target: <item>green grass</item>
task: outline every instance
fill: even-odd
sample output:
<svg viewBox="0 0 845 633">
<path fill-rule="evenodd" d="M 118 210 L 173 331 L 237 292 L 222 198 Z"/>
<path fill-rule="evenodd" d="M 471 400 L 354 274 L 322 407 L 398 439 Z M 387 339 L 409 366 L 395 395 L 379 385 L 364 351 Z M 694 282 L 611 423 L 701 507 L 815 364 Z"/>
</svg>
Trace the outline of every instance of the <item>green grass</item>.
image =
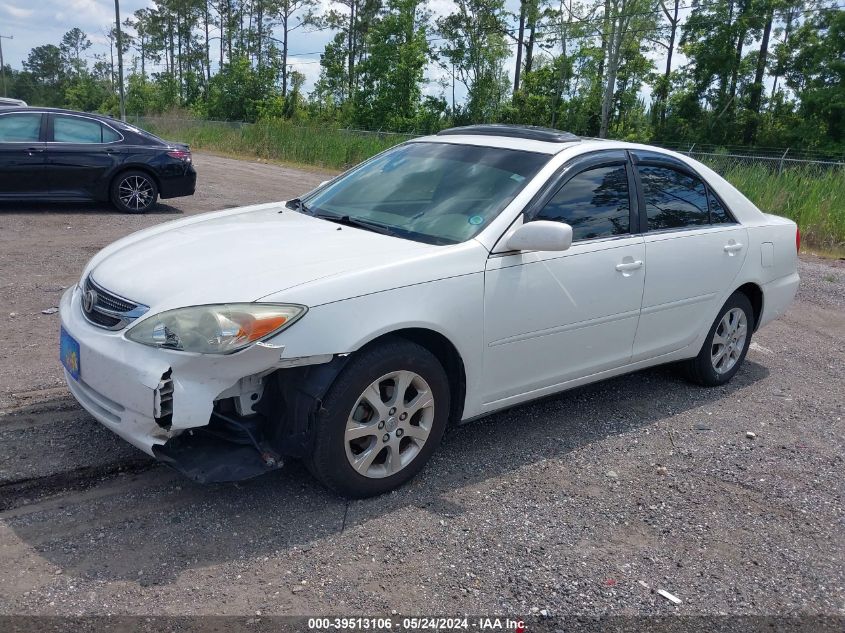
<svg viewBox="0 0 845 633">
<path fill-rule="evenodd" d="M 352 132 L 335 128 L 328 125 L 298 125 L 285 121 L 264 121 L 253 124 L 237 124 L 221 122 L 211 122 L 188 119 L 146 118 L 139 122 L 140 126 L 164 138 L 189 144 L 195 149 L 215 151 L 233 155 L 254 157 L 297 165 L 313 166 L 333 170 L 344 170 L 390 147 L 407 139 L 408 135 Z"/>
<path fill-rule="evenodd" d="M 240 124 L 163 117 L 142 119 L 138 124 L 163 138 L 188 143 L 195 149 L 215 151 L 235 156 L 260 158 L 297 165 L 318 167 L 333 170 L 344 170 L 373 155 L 407 139 L 407 135 L 362 133 L 339 129 L 326 125 L 300 125 L 285 121 L 265 121 L 254 124 Z M 763 211 L 793 219 L 800 227 L 803 244 L 822 253 L 841 253 L 845 248 L 845 169 L 787 168 L 780 176 L 767 167 L 727 163 L 713 166 Z"/>
<path fill-rule="evenodd" d="M 787 217 L 797 222 L 802 234 L 802 243 L 825 252 L 837 253 L 845 249 L 845 169 L 833 169 L 821 170 L 811 167 L 799 167 L 786 169 L 779 175 L 762 166 L 750 166 L 738 165 L 724 169 L 722 175 L 765 212 Z"/>
</svg>

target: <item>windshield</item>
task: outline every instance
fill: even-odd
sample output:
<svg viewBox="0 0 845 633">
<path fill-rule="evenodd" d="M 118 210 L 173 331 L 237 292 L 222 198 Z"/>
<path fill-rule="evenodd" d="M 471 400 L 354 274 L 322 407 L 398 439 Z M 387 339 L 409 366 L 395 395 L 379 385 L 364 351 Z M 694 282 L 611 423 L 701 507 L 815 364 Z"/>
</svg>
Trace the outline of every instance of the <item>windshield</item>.
<svg viewBox="0 0 845 633">
<path fill-rule="evenodd" d="M 494 219 L 549 159 L 550 155 L 506 149 L 443 143 L 415 142 L 399 146 L 368 162 L 303 200 L 309 213 L 361 221 L 387 229 L 394 235 L 434 244 L 454 244 L 472 238 Z"/>
</svg>

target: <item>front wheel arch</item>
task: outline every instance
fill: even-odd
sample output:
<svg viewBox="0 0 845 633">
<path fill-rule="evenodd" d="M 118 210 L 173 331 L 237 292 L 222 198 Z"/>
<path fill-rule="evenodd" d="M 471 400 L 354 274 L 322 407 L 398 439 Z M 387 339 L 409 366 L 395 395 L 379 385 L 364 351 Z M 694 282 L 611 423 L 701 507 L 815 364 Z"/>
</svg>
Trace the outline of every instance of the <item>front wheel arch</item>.
<svg viewBox="0 0 845 633">
<path fill-rule="evenodd" d="M 419 345 L 397 335 L 357 351 L 338 375 L 321 401 L 319 414 L 316 420 L 310 454 L 304 460 L 312 474 L 329 488 L 345 496 L 358 498 L 381 494 L 402 485 L 422 469 L 439 444 L 448 423 L 451 407 L 438 407 L 436 402 L 452 402 L 448 376 L 436 356 Z M 428 404 L 416 406 L 432 407 L 432 419 L 424 426 L 420 419 L 415 423 L 416 413 L 409 413 L 402 407 L 409 406 L 413 410 L 415 400 L 394 399 L 399 382 L 393 382 L 393 394 L 389 391 L 373 390 L 373 385 L 389 383 L 399 374 L 409 374 L 423 381 Z M 416 444 L 416 452 L 396 470 L 390 466 L 408 449 L 413 450 L 412 444 Z M 365 401 L 371 404 L 369 414 L 360 419 L 356 417 L 360 404 Z M 366 436 L 365 446 L 350 446 Z M 416 384 L 408 382 L 398 394 L 405 394 L 404 389 Z M 355 455 L 362 456 L 363 463 L 355 464 Z M 413 428 L 426 430 L 421 437 Z"/>
<path fill-rule="evenodd" d="M 445 335 L 432 329 L 421 327 L 411 327 L 392 331 L 382 334 L 371 340 L 357 350 L 354 354 L 358 354 L 362 351 L 382 344 L 390 339 L 401 338 L 417 344 L 426 349 L 436 357 L 446 372 L 452 391 L 449 420 L 451 424 L 457 424 L 462 419 L 466 396 L 466 372 L 463 359 L 457 348 Z"/>
</svg>

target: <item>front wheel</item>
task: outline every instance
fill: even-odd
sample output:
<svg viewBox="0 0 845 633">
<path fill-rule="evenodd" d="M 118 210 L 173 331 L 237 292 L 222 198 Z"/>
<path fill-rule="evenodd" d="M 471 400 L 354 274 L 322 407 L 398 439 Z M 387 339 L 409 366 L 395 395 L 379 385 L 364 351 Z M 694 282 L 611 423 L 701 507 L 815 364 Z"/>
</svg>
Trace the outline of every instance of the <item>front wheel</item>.
<svg viewBox="0 0 845 633">
<path fill-rule="evenodd" d="M 423 467 L 439 444 L 447 424 L 450 407 L 450 391 L 447 377 L 437 358 L 426 349 L 409 341 L 397 339 L 359 353 L 349 363 L 332 386 L 323 402 L 323 412 L 318 419 L 313 450 L 308 463 L 309 469 L 326 486 L 345 496 L 362 497 L 377 495 L 396 488 L 410 479 Z"/>
<path fill-rule="evenodd" d="M 111 199 L 116 208 L 125 213 L 143 213 L 150 209 L 156 202 L 158 195 L 158 188 L 154 178 L 141 171 L 129 171 L 118 175 L 112 184 L 111 193 Z"/>
<path fill-rule="evenodd" d="M 747 296 L 740 292 L 735 292 L 729 298 L 718 314 L 697 357 L 686 362 L 686 373 L 689 379 L 704 386 L 717 386 L 728 382 L 738 371 L 744 360 L 750 345 L 754 319 L 753 308 Z"/>
</svg>

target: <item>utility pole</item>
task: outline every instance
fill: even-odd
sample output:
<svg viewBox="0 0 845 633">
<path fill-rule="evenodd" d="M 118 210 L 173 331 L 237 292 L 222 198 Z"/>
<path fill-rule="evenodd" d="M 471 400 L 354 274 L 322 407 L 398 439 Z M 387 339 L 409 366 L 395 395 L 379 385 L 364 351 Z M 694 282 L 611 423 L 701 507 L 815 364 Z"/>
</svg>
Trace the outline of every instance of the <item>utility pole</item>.
<svg viewBox="0 0 845 633">
<path fill-rule="evenodd" d="M 123 67 L 122 34 L 121 29 L 119 0 L 115 0 L 115 8 L 118 62 L 120 115 L 122 121 L 126 121 Z"/>
<path fill-rule="evenodd" d="M 454 122 L 455 114 L 455 65 L 453 61 L 452 66 L 452 117 Z"/>
<path fill-rule="evenodd" d="M 3 58 L 2 47 L 2 39 L 14 39 L 14 36 L 8 36 L 0 35 L 0 73 L 2 76 L 3 96 L 6 97 L 7 95 L 6 80 L 5 67 Z"/>
</svg>

